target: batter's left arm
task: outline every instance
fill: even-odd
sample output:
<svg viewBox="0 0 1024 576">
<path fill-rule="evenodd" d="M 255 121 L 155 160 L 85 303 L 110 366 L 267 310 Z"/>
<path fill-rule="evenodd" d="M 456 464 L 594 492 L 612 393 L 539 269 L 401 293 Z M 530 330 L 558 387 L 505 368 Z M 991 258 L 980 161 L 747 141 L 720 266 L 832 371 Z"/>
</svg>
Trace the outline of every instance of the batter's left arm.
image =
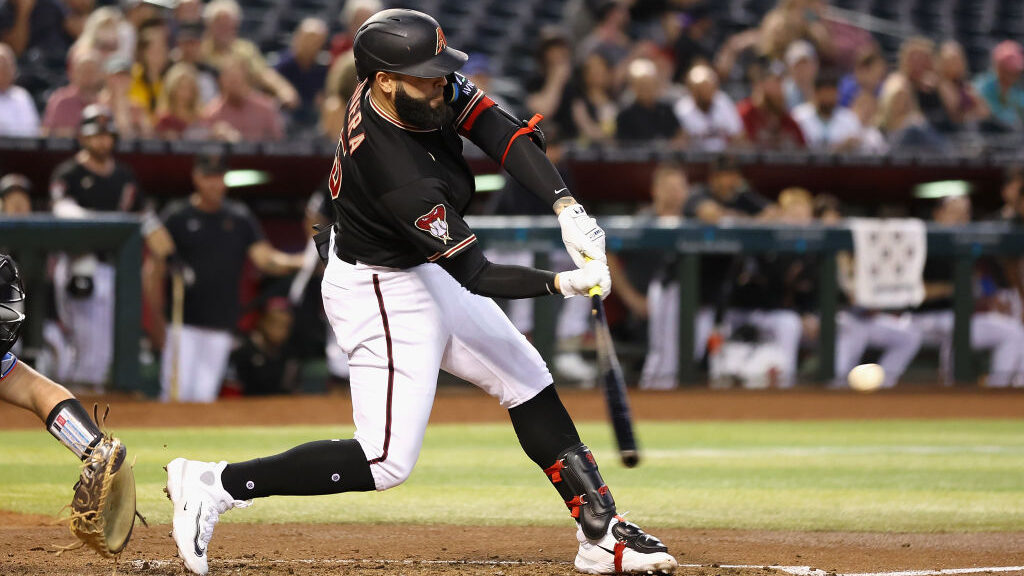
<svg viewBox="0 0 1024 576">
<path fill-rule="evenodd" d="M 558 216 L 566 249 L 578 268 L 583 268 L 587 259 L 606 261 L 605 248 L 605 233 L 575 200 L 557 170 L 545 154 L 543 134 L 536 125 L 542 117 L 536 114 L 528 121 L 521 121 L 499 107 L 481 90 L 459 73 L 454 73 L 447 78 L 449 83 L 445 89 L 446 99 L 455 112 L 454 128 L 462 135 L 467 137 L 504 168 L 516 181 L 543 201 L 550 204 Z"/>
</svg>

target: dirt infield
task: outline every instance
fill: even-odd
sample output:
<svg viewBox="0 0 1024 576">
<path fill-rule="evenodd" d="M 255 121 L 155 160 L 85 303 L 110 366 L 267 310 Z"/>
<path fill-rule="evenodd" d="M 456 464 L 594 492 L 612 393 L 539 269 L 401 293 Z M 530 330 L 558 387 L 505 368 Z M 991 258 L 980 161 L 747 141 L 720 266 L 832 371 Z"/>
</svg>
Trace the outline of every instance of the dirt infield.
<svg viewBox="0 0 1024 576">
<path fill-rule="evenodd" d="M 756 419 L 780 420 L 912 418 L 1018 418 L 1024 416 L 1024 392 L 1017 390 L 989 390 L 927 389 L 866 394 L 844 391 L 723 391 L 689 390 L 666 392 L 629 392 L 635 418 L 648 420 L 733 420 Z M 346 394 L 333 395 L 234 399 L 212 404 L 166 404 L 113 396 L 98 398 L 82 397 L 83 404 L 90 406 L 94 400 L 112 405 L 110 424 L 115 428 L 149 426 L 314 425 L 351 424 L 351 400 Z M 492 399 L 476 389 L 442 388 L 438 392 L 431 417 L 431 422 L 508 422 L 507 412 Z M 558 393 L 576 421 L 606 419 L 606 407 L 599 391 L 563 390 Z M 0 429 L 39 427 L 39 421 L 33 414 L 0 402 Z"/>
<path fill-rule="evenodd" d="M 571 530 L 547 527 L 485 527 L 389 525 L 221 524 L 211 546 L 211 575 L 286 575 L 293 576 L 406 574 L 412 576 L 438 575 L 509 576 L 576 574 L 571 564 L 576 546 Z M 918 534 L 874 534 L 660 529 L 656 531 L 685 566 L 678 572 L 690 576 L 784 576 L 795 573 L 768 566 L 810 566 L 833 574 L 980 567 L 1024 566 L 1024 533 Z M 1018 392 L 941 390 L 896 392 L 870 395 L 819 391 L 766 392 L 726 392 L 690 391 L 631 394 L 637 418 L 666 420 L 727 419 L 1020 418 L 1024 413 L 1024 394 Z M 351 404 L 345 395 L 325 397 L 280 398 L 230 401 L 210 406 L 171 406 L 122 398 L 105 398 L 113 407 L 111 421 L 115 427 L 197 425 L 351 424 Z M 50 525 L 51 518 L 0 512 L 0 576 L 17 576 L 110 574 L 114 565 L 85 550 L 54 556 L 52 546 L 72 541 L 65 528 Z M 157 576 L 183 574 L 165 525 L 137 528 L 136 537 L 118 565 L 118 573 Z M 439 393 L 431 419 L 435 422 L 472 421 L 507 421 L 507 414 L 478 390 L 445 389 Z M 599 393 L 592 391 L 563 391 L 563 399 L 575 418 L 582 420 L 604 418 L 604 405 Z M 41 428 L 34 415 L 0 404 L 0 428 Z M 749 565 L 736 569 L 722 565 Z M 1023 570 L 1003 574 L 1024 574 Z"/>
</svg>

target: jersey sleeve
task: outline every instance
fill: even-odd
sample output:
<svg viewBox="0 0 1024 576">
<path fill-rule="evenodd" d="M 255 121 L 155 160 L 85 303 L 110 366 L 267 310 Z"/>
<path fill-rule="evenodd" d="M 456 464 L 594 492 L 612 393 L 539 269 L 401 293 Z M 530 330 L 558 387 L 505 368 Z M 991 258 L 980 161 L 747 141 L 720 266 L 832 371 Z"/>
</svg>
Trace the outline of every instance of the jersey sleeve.
<svg viewBox="0 0 1024 576">
<path fill-rule="evenodd" d="M 458 211 L 449 204 L 445 196 L 443 182 L 433 177 L 416 181 L 386 193 L 380 199 L 392 226 L 432 263 L 444 258 L 451 258 L 475 243 L 477 238 Z"/>
<path fill-rule="evenodd" d="M 466 137 L 498 163 L 518 182 L 527 190 L 549 205 L 558 199 L 572 196 L 561 176 L 544 153 L 542 132 L 536 127 L 542 116 L 536 115 L 527 122 L 521 121 L 498 106 L 467 78 L 456 72 L 448 76 L 445 97 L 454 114 L 453 128 L 461 135 Z"/>
<path fill-rule="evenodd" d="M 249 209 L 243 204 L 239 203 L 238 207 L 243 226 L 243 230 L 246 236 L 246 245 L 248 246 L 264 240 L 264 236 L 261 225 Z"/>
<path fill-rule="evenodd" d="M 145 197 L 137 182 L 136 176 L 130 167 L 124 165 L 120 167 L 124 172 L 124 183 L 121 196 L 120 209 L 125 212 L 140 213 L 145 212 L 147 208 Z"/>
<path fill-rule="evenodd" d="M 17 359 L 11 352 L 6 352 L 0 361 L 0 379 L 5 378 L 13 369 L 17 363 Z"/>
<path fill-rule="evenodd" d="M 68 198 L 68 189 L 69 175 L 72 165 L 65 162 L 57 167 L 51 176 L 49 190 L 51 203 L 55 203 L 61 200 Z M 71 199 L 77 201 L 73 196 Z"/>
</svg>

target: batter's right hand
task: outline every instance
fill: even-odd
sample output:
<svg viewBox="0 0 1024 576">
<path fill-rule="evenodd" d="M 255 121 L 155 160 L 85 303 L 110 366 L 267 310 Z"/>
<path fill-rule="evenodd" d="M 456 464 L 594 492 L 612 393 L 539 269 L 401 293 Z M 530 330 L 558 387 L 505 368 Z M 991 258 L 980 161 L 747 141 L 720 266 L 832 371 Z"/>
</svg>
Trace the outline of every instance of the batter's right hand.
<svg viewBox="0 0 1024 576">
<path fill-rule="evenodd" d="M 602 299 L 606 298 L 611 291 L 611 278 L 606 262 L 595 260 L 590 260 L 585 263 L 582 268 L 570 271 L 559 273 L 556 278 L 560 292 L 567 298 L 574 296 L 588 296 L 591 289 L 598 285 L 601 289 L 601 295 Z"/>
</svg>

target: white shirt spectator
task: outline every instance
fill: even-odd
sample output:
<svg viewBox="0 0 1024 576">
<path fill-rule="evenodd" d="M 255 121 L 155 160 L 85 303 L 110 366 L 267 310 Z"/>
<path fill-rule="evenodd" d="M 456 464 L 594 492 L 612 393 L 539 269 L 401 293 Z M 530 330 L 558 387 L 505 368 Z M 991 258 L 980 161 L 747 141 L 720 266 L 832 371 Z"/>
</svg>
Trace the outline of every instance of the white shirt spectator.
<svg viewBox="0 0 1024 576">
<path fill-rule="evenodd" d="M 16 85 L 11 85 L 9 89 L 0 93 L 0 136 L 35 137 L 39 135 L 39 116 L 31 97 L 25 89 Z"/>
<path fill-rule="evenodd" d="M 692 144 L 702 150 L 715 152 L 724 150 L 728 145 L 730 140 L 742 134 L 744 129 L 741 119 L 731 98 L 723 92 L 717 91 L 714 96 L 709 110 L 705 112 L 698 107 L 693 97 L 688 94 L 679 100 L 674 107 L 675 114 Z"/>
<path fill-rule="evenodd" d="M 826 120 L 820 117 L 813 102 L 806 102 L 795 107 L 792 112 L 792 117 L 800 127 L 808 148 L 812 150 L 825 151 L 835 151 L 852 139 L 858 140 L 858 145 L 852 149 L 859 149 L 861 140 L 863 136 L 863 127 L 857 115 L 847 108 L 837 107 L 833 110 L 831 117 Z"/>
</svg>

